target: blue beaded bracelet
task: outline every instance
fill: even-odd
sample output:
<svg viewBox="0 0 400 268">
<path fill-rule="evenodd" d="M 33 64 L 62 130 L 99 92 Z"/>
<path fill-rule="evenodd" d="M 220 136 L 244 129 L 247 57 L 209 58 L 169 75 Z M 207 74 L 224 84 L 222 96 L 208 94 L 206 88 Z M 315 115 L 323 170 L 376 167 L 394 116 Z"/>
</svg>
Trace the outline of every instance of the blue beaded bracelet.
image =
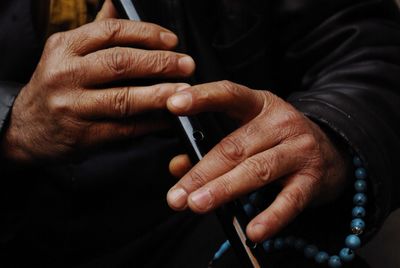
<svg viewBox="0 0 400 268">
<path fill-rule="evenodd" d="M 366 227 L 365 221 L 363 219 L 366 215 L 366 211 L 365 206 L 367 202 L 367 180 L 367 172 L 363 165 L 362 160 L 357 156 L 353 158 L 353 163 L 355 167 L 354 175 L 356 179 L 354 184 L 355 194 L 353 197 L 354 208 L 352 210 L 352 219 L 350 225 L 351 234 L 346 237 L 344 242 L 345 246 L 339 251 L 338 255 L 330 255 L 326 252 L 318 249 L 318 247 L 312 244 L 308 244 L 304 239 L 291 236 L 284 238 L 278 237 L 264 241 L 262 245 L 265 252 L 268 253 L 274 250 L 282 250 L 286 248 L 294 248 L 295 250 L 302 251 L 305 257 L 309 259 L 313 259 L 317 264 L 328 264 L 329 267 L 334 268 L 340 268 L 343 264 L 343 263 L 352 261 L 355 257 L 354 250 L 358 249 L 361 245 L 361 240 L 359 236 L 363 233 Z M 244 204 L 243 208 L 245 212 L 249 217 L 253 217 L 257 211 L 255 204 L 259 197 L 259 193 L 255 192 L 248 196 L 249 203 Z M 212 262 L 218 260 L 231 246 L 228 240 L 226 240 L 215 254 Z"/>
</svg>

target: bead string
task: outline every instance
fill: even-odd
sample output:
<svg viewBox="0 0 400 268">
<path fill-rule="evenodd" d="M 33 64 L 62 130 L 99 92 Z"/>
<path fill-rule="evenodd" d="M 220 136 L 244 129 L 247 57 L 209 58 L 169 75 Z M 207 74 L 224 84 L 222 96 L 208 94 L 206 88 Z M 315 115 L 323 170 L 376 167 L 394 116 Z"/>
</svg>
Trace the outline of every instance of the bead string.
<svg viewBox="0 0 400 268">
<path fill-rule="evenodd" d="M 308 244 L 304 239 L 298 237 L 290 236 L 284 238 L 280 237 L 266 240 L 262 244 L 264 250 L 267 254 L 273 250 L 282 250 L 286 248 L 293 248 L 298 251 L 302 251 L 305 257 L 309 259 L 314 259 L 315 262 L 319 264 L 323 264 L 327 263 L 331 268 L 340 268 L 344 263 L 352 261 L 355 257 L 354 250 L 358 249 L 361 245 L 361 240 L 359 236 L 364 232 L 366 225 L 363 219 L 366 215 L 366 211 L 365 206 L 367 202 L 367 180 L 367 172 L 363 165 L 362 160 L 357 155 L 353 159 L 353 163 L 355 167 L 355 172 L 354 174 L 356 179 L 354 184 L 355 194 L 353 197 L 352 219 L 350 225 L 350 234 L 346 237 L 344 242 L 345 246 L 341 249 L 337 255 L 330 255 L 325 251 L 318 250 L 318 247 L 312 244 Z M 248 198 L 249 202 L 243 205 L 243 209 L 249 217 L 255 216 L 256 211 L 255 202 L 259 197 L 259 193 L 256 192 L 249 195 Z M 211 260 L 210 265 L 222 257 L 224 253 L 228 251 L 231 246 L 228 239 L 221 246 L 214 256 L 212 262 Z"/>
</svg>

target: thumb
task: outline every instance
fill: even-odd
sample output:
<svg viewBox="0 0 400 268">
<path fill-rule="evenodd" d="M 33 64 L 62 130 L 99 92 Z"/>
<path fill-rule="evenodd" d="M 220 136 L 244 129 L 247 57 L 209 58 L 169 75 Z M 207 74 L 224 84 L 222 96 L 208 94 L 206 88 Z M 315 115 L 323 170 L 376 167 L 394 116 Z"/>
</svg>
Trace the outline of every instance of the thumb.
<svg viewBox="0 0 400 268">
<path fill-rule="evenodd" d="M 115 8 L 111 0 L 105 0 L 105 1 L 101 9 L 97 15 L 96 17 L 96 21 L 103 20 L 109 18 L 117 18 L 118 16 L 117 10 Z"/>
</svg>

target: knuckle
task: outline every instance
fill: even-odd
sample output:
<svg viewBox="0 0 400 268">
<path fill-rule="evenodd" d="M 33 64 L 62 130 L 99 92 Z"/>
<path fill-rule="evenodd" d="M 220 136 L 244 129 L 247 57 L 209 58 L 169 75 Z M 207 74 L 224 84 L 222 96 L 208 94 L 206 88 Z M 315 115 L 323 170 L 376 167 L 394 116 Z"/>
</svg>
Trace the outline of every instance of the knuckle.
<svg viewBox="0 0 400 268">
<path fill-rule="evenodd" d="M 147 44 L 152 42 L 154 38 L 153 36 L 155 36 L 154 29 L 155 29 L 154 24 L 148 23 L 136 22 L 134 26 L 134 28 L 135 34 L 140 41 L 142 43 L 143 43 Z"/>
<path fill-rule="evenodd" d="M 122 117 L 127 117 L 133 113 L 134 102 L 134 98 L 132 93 L 131 95 L 128 87 L 122 89 L 115 93 L 112 99 L 112 106 L 117 115 L 121 116 Z"/>
<path fill-rule="evenodd" d="M 262 133 L 262 130 L 259 124 L 250 123 L 244 126 L 243 127 L 244 132 L 246 136 L 247 137 L 251 137 L 260 133 Z"/>
<path fill-rule="evenodd" d="M 196 189 L 201 187 L 207 183 L 203 172 L 196 169 L 191 172 L 190 171 L 189 178 L 189 182 L 192 187 Z"/>
<path fill-rule="evenodd" d="M 297 112 L 290 109 L 290 110 L 285 109 L 285 111 L 284 112 L 279 114 L 280 115 L 275 118 L 279 119 L 275 122 L 275 127 L 277 127 L 279 129 L 292 129 L 294 125 L 295 126 L 299 119 L 299 116 Z"/>
<path fill-rule="evenodd" d="M 114 76 L 119 77 L 123 75 L 125 73 L 129 66 L 129 57 L 125 57 L 124 53 L 121 49 L 117 48 L 113 49 L 112 49 L 111 53 L 106 56 L 104 62 L 104 63 L 108 69 Z"/>
<path fill-rule="evenodd" d="M 228 137 L 224 138 L 220 143 L 220 146 L 217 147 L 218 149 L 219 154 L 221 155 L 223 160 L 230 166 L 234 164 L 243 160 L 246 155 L 245 149 L 242 143 L 237 139 L 228 136 Z"/>
<path fill-rule="evenodd" d="M 319 149 L 319 145 L 315 138 L 312 134 L 305 134 L 300 137 L 300 143 L 303 151 L 314 152 Z"/>
<path fill-rule="evenodd" d="M 70 62 L 54 67 L 47 68 L 46 75 L 46 82 L 51 85 L 58 84 L 62 81 L 67 81 L 65 80 L 71 81 L 75 83 L 78 83 L 81 78 L 82 80 L 84 73 L 80 72 L 76 65 L 75 65 L 71 62 Z"/>
<path fill-rule="evenodd" d="M 306 204 L 304 196 L 304 194 L 301 188 L 297 187 L 292 190 L 288 190 L 284 191 L 281 192 L 281 196 L 284 201 L 287 205 L 293 209 L 296 215 L 302 212 Z"/>
<path fill-rule="evenodd" d="M 244 166 L 249 174 L 253 176 L 255 180 L 256 180 L 262 185 L 266 184 L 271 178 L 272 177 L 271 166 L 270 161 L 266 161 L 266 160 L 253 157 L 254 158 L 249 158 L 244 164 Z"/>
<path fill-rule="evenodd" d="M 156 52 L 152 55 L 153 56 L 148 58 L 148 64 L 151 68 L 155 74 L 165 74 L 170 72 L 174 69 L 177 64 L 177 58 L 172 53 L 160 52 Z"/>
<path fill-rule="evenodd" d="M 218 86 L 228 91 L 231 91 L 233 88 L 234 87 L 232 82 L 228 80 L 224 80 L 219 82 L 218 81 Z"/>
<path fill-rule="evenodd" d="M 51 35 L 48 39 L 47 39 L 45 47 L 45 50 L 53 50 L 63 45 L 65 42 L 66 36 L 65 38 L 65 33 L 61 32 Z"/>
<path fill-rule="evenodd" d="M 154 89 L 154 91 L 151 96 L 152 98 L 152 104 L 153 102 L 155 106 L 163 106 L 166 104 L 167 98 L 168 96 L 164 93 L 166 92 L 163 87 L 158 87 Z"/>
<path fill-rule="evenodd" d="M 121 33 L 123 27 L 120 21 L 116 19 L 105 19 L 100 22 L 101 24 L 100 28 L 101 27 L 104 31 L 104 33 L 108 40 L 112 40 L 118 35 Z"/>
<path fill-rule="evenodd" d="M 216 191 L 218 195 L 222 197 L 222 199 L 227 201 L 232 199 L 235 194 L 235 192 L 233 188 L 233 186 L 229 177 L 222 177 L 216 181 L 217 187 L 216 186 L 217 191 Z"/>
<path fill-rule="evenodd" d="M 280 228 L 283 224 L 282 218 L 281 211 L 276 209 L 271 209 L 268 214 L 268 216 L 264 218 L 264 222 L 270 226 L 274 226 Z"/>
<path fill-rule="evenodd" d="M 224 80 L 220 82 L 218 82 L 219 86 L 220 87 L 226 92 L 234 99 L 238 97 L 242 97 L 240 93 L 242 87 L 237 84 L 232 82 L 228 80 Z"/>
<path fill-rule="evenodd" d="M 56 95 L 49 97 L 47 103 L 47 107 L 52 114 L 63 114 L 70 113 L 71 111 L 71 104 L 68 97 L 64 96 Z"/>
</svg>

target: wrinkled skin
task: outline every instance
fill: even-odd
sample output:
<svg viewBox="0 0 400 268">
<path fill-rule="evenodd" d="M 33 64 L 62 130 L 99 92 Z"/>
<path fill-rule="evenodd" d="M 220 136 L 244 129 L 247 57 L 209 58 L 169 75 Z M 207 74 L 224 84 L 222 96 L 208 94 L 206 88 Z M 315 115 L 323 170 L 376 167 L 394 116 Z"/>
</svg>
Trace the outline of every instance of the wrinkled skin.
<svg viewBox="0 0 400 268">
<path fill-rule="evenodd" d="M 346 184 L 346 167 L 345 158 L 323 131 L 314 123 L 288 103 L 267 91 L 257 91 L 226 81 L 195 86 L 178 92 L 168 100 L 168 108 L 177 115 L 190 115 L 205 111 L 223 112 L 240 122 L 241 127 L 226 137 L 217 145 L 196 165 L 192 169 L 188 157 L 184 155 L 175 157 L 170 164 L 171 173 L 182 178 L 168 193 L 167 198 L 170 207 L 176 210 L 190 209 L 198 213 L 205 213 L 213 210 L 222 204 L 278 180 L 283 188 L 271 205 L 252 220 L 247 227 L 247 234 L 250 239 L 259 242 L 275 234 L 292 220 L 310 204 L 317 205 L 334 200 L 342 191 Z"/>
<path fill-rule="evenodd" d="M 169 51 L 178 43 L 176 35 L 161 27 L 153 24 L 123 20 L 109 19 L 116 14 L 108 0 L 98 16 L 97 21 L 68 32 L 58 33 L 50 37 L 46 44 L 40 61 L 30 81 L 22 90 L 18 96 L 13 107 L 9 126 L 1 143 L 2 155 L 12 161 L 20 163 L 31 163 L 44 162 L 65 158 L 87 148 L 111 141 L 143 135 L 166 126 L 165 120 L 149 117 L 146 112 L 165 109 L 167 98 L 185 84 L 161 84 L 145 87 L 107 87 L 111 82 L 139 78 L 180 78 L 188 76 L 194 71 L 195 63 L 189 56 Z"/>
<path fill-rule="evenodd" d="M 1 142 L 1 155 L 11 161 L 26 164 L 53 161 L 103 143 L 147 134 L 166 126 L 165 119 L 151 118 L 146 112 L 167 109 L 177 115 L 190 115 L 207 111 L 223 112 L 240 123 L 240 127 L 224 139 L 193 167 L 186 155 L 177 156 L 170 163 L 170 172 L 181 179 L 168 193 L 167 200 L 171 208 L 178 210 L 190 209 L 198 213 L 210 212 L 220 205 L 275 181 L 280 182 L 283 188 L 272 205 L 253 219 L 247 227 L 247 236 L 254 241 L 261 241 L 275 234 L 311 204 L 316 205 L 331 201 L 338 197 L 346 185 L 346 157 L 320 128 L 288 103 L 267 91 L 256 91 L 227 81 L 193 86 L 185 84 L 159 84 L 147 87 L 103 87 L 110 82 L 138 78 L 178 78 L 190 76 L 196 66 L 191 58 L 171 51 L 177 44 L 177 37 L 168 30 L 152 24 L 111 19 L 116 13 L 111 1 L 107 0 L 98 16 L 97 21 L 74 30 L 54 35 L 48 40 L 40 62 L 31 80 L 19 94 L 13 107 L 9 125 Z"/>
</svg>

